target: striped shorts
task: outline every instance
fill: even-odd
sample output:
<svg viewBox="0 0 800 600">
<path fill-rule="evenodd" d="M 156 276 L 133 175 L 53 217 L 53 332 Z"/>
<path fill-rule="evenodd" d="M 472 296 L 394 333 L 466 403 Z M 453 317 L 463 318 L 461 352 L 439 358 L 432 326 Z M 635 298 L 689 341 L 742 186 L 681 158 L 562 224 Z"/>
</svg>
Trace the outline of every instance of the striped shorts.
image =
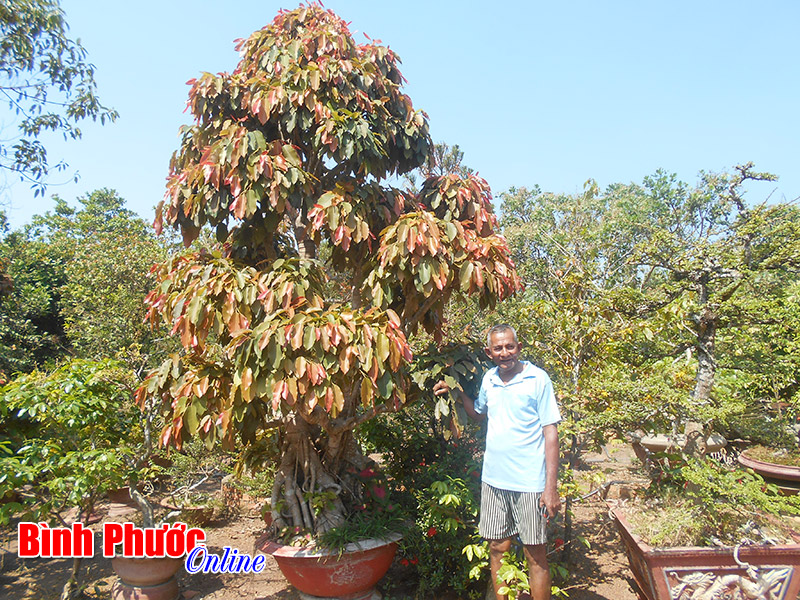
<svg viewBox="0 0 800 600">
<path fill-rule="evenodd" d="M 484 482 L 482 488 L 479 527 L 479 534 L 484 538 L 490 540 L 503 540 L 519 534 L 520 540 L 524 545 L 537 545 L 546 543 L 546 529 L 547 521 L 545 508 L 540 506 L 541 492 L 520 492 L 498 489 Z"/>
</svg>

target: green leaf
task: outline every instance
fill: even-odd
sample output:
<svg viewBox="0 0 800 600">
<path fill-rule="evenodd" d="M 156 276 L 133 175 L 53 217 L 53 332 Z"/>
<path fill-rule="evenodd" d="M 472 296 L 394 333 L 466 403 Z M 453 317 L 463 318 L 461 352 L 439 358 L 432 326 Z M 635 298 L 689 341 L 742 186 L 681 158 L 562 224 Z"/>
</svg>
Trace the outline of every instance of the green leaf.
<svg viewBox="0 0 800 600">
<path fill-rule="evenodd" d="M 389 356 L 390 352 L 390 343 L 389 338 L 381 333 L 377 334 L 376 342 L 377 356 L 380 361 L 385 363 Z"/>
<path fill-rule="evenodd" d="M 196 433 L 198 426 L 198 420 L 195 405 L 190 403 L 186 408 L 183 414 L 183 422 L 186 429 L 188 433 L 192 434 Z"/>
<path fill-rule="evenodd" d="M 306 350 L 311 350 L 316 342 L 315 327 L 309 324 L 304 330 L 303 347 Z"/>
<path fill-rule="evenodd" d="M 472 276 L 474 269 L 474 265 L 470 262 L 465 262 L 462 266 L 459 273 L 460 287 L 463 293 L 469 291 Z"/>
<path fill-rule="evenodd" d="M 431 265 L 427 259 L 423 259 L 419 266 L 419 279 L 423 286 L 428 284 L 431 278 Z"/>
<path fill-rule="evenodd" d="M 444 416 L 448 416 L 450 412 L 449 402 L 446 396 L 440 396 L 436 404 L 436 412 Z"/>
<path fill-rule="evenodd" d="M 201 312 L 204 307 L 204 297 L 200 295 L 195 295 L 190 302 L 187 310 L 186 315 L 190 322 L 197 325 Z"/>
<path fill-rule="evenodd" d="M 389 398 L 394 388 L 394 384 L 391 377 L 390 373 L 387 369 L 383 374 L 377 381 L 378 392 L 382 398 Z"/>
</svg>

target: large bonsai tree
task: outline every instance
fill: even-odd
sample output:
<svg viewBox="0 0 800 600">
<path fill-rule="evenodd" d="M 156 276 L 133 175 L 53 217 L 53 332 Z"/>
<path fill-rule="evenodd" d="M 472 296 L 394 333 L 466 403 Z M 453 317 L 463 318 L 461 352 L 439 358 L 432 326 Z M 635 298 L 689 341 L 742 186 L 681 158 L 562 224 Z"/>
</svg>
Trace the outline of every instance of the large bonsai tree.
<svg viewBox="0 0 800 600">
<path fill-rule="evenodd" d="M 782 352 L 766 358 L 757 357 L 764 350 L 751 342 L 742 345 L 741 332 L 753 334 L 776 323 L 770 311 L 777 308 L 783 280 L 790 279 L 800 263 L 800 223 L 797 209 L 789 204 L 748 204 L 744 198 L 748 182 L 775 180 L 776 176 L 755 171 L 752 162 L 735 167 L 734 173 L 704 174 L 700 184 L 693 189 L 660 171 L 653 177 L 645 178 L 642 201 L 650 213 L 647 234 L 636 259 L 643 275 L 640 295 L 628 294 L 640 316 L 646 316 L 660 334 L 638 351 L 641 356 L 679 356 L 696 357 L 696 373 L 691 393 L 681 414 L 686 436 L 685 452 L 702 456 L 706 451 L 705 424 L 732 414 L 736 408 L 728 388 L 744 388 L 747 372 L 768 372 L 774 369 Z M 719 370 L 736 373 L 735 379 L 719 382 Z M 770 295 L 773 301 L 764 304 Z"/>
<path fill-rule="evenodd" d="M 234 73 L 204 74 L 192 83 L 188 105 L 196 122 L 183 130 L 181 147 L 173 156 L 166 197 L 157 210 L 156 229 L 169 225 L 180 230 L 187 246 L 207 227 L 214 228 L 220 249 L 178 255 L 160 268 L 158 286 L 147 298 L 150 322 L 166 324 L 181 340 L 182 350 L 149 375 L 137 395 L 141 402 L 150 395 L 160 402 L 167 419 L 160 441 L 180 446 L 190 435 L 231 445 L 236 436 L 249 445 L 277 428 L 282 449 L 272 498 L 273 518 L 277 528 L 299 528 L 319 534 L 341 524 L 362 494 L 357 475 L 367 464 L 354 439 L 353 428 L 383 412 L 397 411 L 417 400 L 423 392 L 410 376 L 414 356 L 409 338 L 420 332 L 442 341 L 444 307 L 453 294 L 477 294 L 485 307 L 513 293 L 520 286 L 505 240 L 496 233 L 489 186 L 477 176 L 446 175 L 427 179 L 415 195 L 388 186 L 386 181 L 425 164 L 431 148 L 426 118 L 401 91 L 402 77 L 395 52 L 376 43 L 356 45 L 343 19 L 317 5 L 280 13 L 271 24 L 237 45 L 242 58 Z"/>
</svg>

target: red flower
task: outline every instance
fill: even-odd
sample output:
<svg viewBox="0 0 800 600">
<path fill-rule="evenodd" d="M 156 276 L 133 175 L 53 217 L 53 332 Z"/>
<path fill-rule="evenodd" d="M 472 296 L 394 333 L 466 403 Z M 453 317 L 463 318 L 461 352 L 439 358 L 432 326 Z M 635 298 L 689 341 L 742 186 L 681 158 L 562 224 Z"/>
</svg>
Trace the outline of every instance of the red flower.
<svg viewBox="0 0 800 600">
<path fill-rule="evenodd" d="M 382 486 L 377 486 L 377 485 L 372 487 L 372 494 L 376 497 L 380 499 L 381 499 L 385 498 L 386 494 L 386 489 Z"/>
<path fill-rule="evenodd" d="M 410 561 L 410 563 L 416 565 L 418 563 L 418 559 L 415 555 Z"/>
<path fill-rule="evenodd" d="M 366 468 L 359 473 L 360 477 L 367 478 L 375 476 L 376 472 L 369 468 Z"/>
<path fill-rule="evenodd" d="M 427 532 L 427 537 L 432 537 L 437 534 L 437 529 L 434 527 L 430 527 Z"/>
<path fill-rule="evenodd" d="M 554 544 L 556 551 L 564 546 L 565 542 L 562 538 L 556 538 L 554 541 Z"/>
<path fill-rule="evenodd" d="M 400 562 L 403 566 L 407 566 L 409 565 L 409 561 L 406 559 L 404 558 L 400 560 Z"/>
</svg>

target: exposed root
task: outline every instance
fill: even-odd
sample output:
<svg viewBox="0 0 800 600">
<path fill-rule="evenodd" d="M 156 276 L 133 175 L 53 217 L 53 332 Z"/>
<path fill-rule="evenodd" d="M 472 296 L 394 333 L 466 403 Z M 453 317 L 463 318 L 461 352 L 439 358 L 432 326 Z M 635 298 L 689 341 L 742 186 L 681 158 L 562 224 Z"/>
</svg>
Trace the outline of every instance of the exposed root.
<svg viewBox="0 0 800 600">
<path fill-rule="evenodd" d="M 346 511 L 341 495 L 344 488 L 338 482 L 338 469 L 320 459 L 319 451 L 313 441 L 308 423 L 295 416 L 287 418 L 282 460 L 277 470 L 270 500 L 275 531 L 279 533 L 288 528 L 293 532 L 302 530 L 310 531 L 318 535 L 344 523 Z M 339 439 L 333 444 L 338 450 L 334 455 L 340 455 L 347 445 Z M 342 464 L 342 456 L 336 456 L 332 462 L 336 465 Z M 328 445 L 325 453 L 326 457 L 332 456 Z"/>
</svg>

